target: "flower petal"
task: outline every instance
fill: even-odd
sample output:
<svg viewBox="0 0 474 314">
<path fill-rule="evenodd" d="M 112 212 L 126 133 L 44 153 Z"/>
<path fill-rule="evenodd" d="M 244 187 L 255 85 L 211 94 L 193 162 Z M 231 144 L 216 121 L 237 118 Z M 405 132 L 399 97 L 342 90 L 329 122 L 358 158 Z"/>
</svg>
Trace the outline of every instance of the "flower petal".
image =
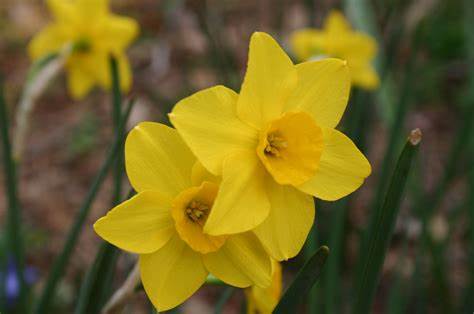
<svg viewBox="0 0 474 314">
<path fill-rule="evenodd" d="M 299 61 L 306 61 L 313 57 L 320 55 L 324 55 L 326 52 L 323 50 L 325 41 L 325 34 L 318 30 L 314 29 L 302 29 L 294 32 L 291 36 L 290 41 L 293 52 Z"/>
<path fill-rule="evenodd" d="M 313 223 L 315 214 L 314 203 L 312 197 L 303 193 L 292 186 L 288 186 L 276 184 L 273 180 L 267 180 L 267 191 L 271 206 L 270 214 L 266 220 L 254 229 L 256 235 L 267 249 L 272 257 L 279 261 L 291 258 L 297 255 L 301 249 L 304 243 Z"/>
<path fill-rule="evenodd" d="M 277 117 L 282 113 L 282 109 L 288 97 L 295 87 L 297 83 L 297 75 L 293 64 L 290 59 L 278 44 L 270 35 L 260 32 L 255 32 L 252 36 L 250 41 L 248 67 L 238 100 L 237 105 L 237 112 L 240 119 L 259 129 L 263 128 L 270 121 Z"/>
<path fill-rule="evenodd" d="M 105 32 L 104 37 L 105 44 L 109 47 L 116 53 L 120 53 L 137 37 L 139 30 L 139 25 L 134 19 L 113 14 L 110 14 L 107 19 L 104 32 Z"/>
<path fill-rule="evenodd" d="M 73 98 L 78 99 L 82 99 L 95 85 L 96 81 L 92 75 L 86 71 L 87 70 L 78 63 L 73 61 L 77 58 L 72 58 L 68 66 L 68 89 Z"/>
<path fill-rule="evenodd" d="M 332 10 L 329 15 L 324 22 L 324 29 L 329 32 L 331 33 L 340 34 L 346 32 L 351 31 L 351 26 L 344 16 L 340 11 L 336 10 Z"/>
<path fill-rule="evenodd" d="M 160 312 L 168 310 L 175 307 L 183 302 L 188 298 L 205 282 L 208 272 L 205 268 L 200 255 L 188 247 L 176 233 L 163 248 L 152 254 L 140 255 L 139 262 L 142 283 L 147 294 L 153 304 Z"/>
<path fill-rule="evenodd" d="M 312 115 L 318 125 L 328 127 L 334 127 L 338 124 L 347 105 L 350 89 L 351 79 L 346 62 L 338 59 L 329 58 L 324 60 L 306 62 L 296 65 L 298 76 L 298 84 L 287 103 L 286 111 L 304 111 Z"/>
<path fill-rule="evenodd" d="M 67 38 L 67 34 L 63 27 L 59 24 L 50 24 L 40 31 L 32 40 L 28 45 L 28 49 L 29 55 L 32 60 L 36 60 L 44 56 L 49 53 L 58 52 L 68 40 Z"/>
<path fill-rule="evenodd" d="M 223 177 L 218 194 L 204 228 L 204 232 L 213 235 L 232 234 L 247 231 L 255 227 L 263 221 L 267 216 L 269 212 L 270 206 L 265 190 L 265 179 L 267 175 L 255 152 L 250 152 L 246 153 L 239 153 L 225 159 L 223 168 Z"/>
<path fill-rule="evenodd" d="M 254 150 L 258 142 L 258 132 L 239 120 L 236 114 L 236 108 L 237 94 L 233 91 L 223 86 L 216 86 L 196 93 L 191 96 L 184 99 L 177 104 L 169 116 L 171 121 L 185 141 L 201 162 L 209 171 L 216 175 L 222 174 L 222 163 L 226 157 L 237 151 L 244 150 Z"/>
<path fill-rule="evenodd" d="M 353 84 L 369 90 L 374 90 L 380 85 L 380 81 L 377 73 L 370 63 L 368 61 L 366 64 L 359 66 L 351 66 L 351 75 Z"/>
<path fill-rule="evenodd" d="M 305 183 L 297 187 L 299 190 L 324 200 L 336 200 L 345 196 L 356 190 L 371 173 L 371 167 L 367 159 L 347 136 L 337 130 L 331 129 L 323 128 L 324 148 L 321 157 L 319 167 L 314 177 Z"/>
<path fill-rule="evenodd" d="M 99 219 L 94 225 L 94 229 L 103 239 L 124 250 L 140 254 L 154 252 L 165 245 L 174 233 L 174 222 L 171 215 L 171 199 L 161 194 L 157 191 L 145 191 L 120 204 L 106 214 L 107 215 Z"/>
<path fill-rule="evenodd" d="M 220 250 L 204 255 L 203 260 L 208 271 L 223 281 L 231 285 L 239 287 L 247 287 L 254 284 L 263 287 L 269 286 L 271 282 L 272 267 L 270 258 L 258 240 L 253 233 L 249 232 L 229 237 L 224 245 Z"/>
<path fill-rule="evenodd" d="M 138 192 L 146 190 L 157 190 L 172 198 L 185 189 L 191 186 L 191 171 L 196 159 L 175 130 L 162 124 L 150 122 L 142 122 L 131 131 L 128 136 L 125 145 L 125 152 L 126 168 L 129 179 L 132 185 Z"/>
<path fill-rule="evenodd" d="M 74 3 L 71 1 L 57 0 L 47 0 L 47 5 L 49 9 L 56 21 L 68 21 L 68 22 L 72 21 L 76 18 L 77 14 L 76 9 L 75 11 Z"/>
</svg>

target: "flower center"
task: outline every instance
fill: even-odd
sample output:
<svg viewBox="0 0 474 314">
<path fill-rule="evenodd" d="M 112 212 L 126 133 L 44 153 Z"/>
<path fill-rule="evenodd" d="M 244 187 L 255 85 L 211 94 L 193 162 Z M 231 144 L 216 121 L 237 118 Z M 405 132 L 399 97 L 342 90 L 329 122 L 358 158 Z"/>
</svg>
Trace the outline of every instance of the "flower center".
<svg viewBox="0 0 474 314">
<path fill-rule="evenodd" d="M 204 254 L 218 250 L 225 242 L 227 236 L 211 236 L 203 232 L 203 227 L 212 208 L 218 189 L 218 185 L 204 180 L 201 185 L 189 188 L 180 193 L 174 200 L 171 214 L 175 222 L 175 226 L 178 233 L 182 240 L 186 242 L 193 250 Z"/>
<path fill-rule="evenodd" d="M 283 150 L 288 147 L 288 143 L 283 136 L 282 136 L 276 132 L 268 134 L 267 139 L 267 143 L 265 147 L 264 152 L 267 156 L 275 157 L 279 157 L 281 156 L 281 152 L 279 151 Z"/>
<path fill-rule="evenodd" d="M 277 183 L 291 185 L 295 186 L 300 185 L 310 179 L 315 173 L 319 165 L 319 162 L 323 148 L 323 138 L 321 129 L 310 115 L 304 112 L 289 112 L 284 114 L 279 118 L 272 121 L 264 132 L 262 132 L 259 144 L 257 148 L 257 153 L 261 161 Z"/>
<path fill-rule="evenodd" d="M 192 200 L 187 206 L 185 211 L 187 216 L 190 220 L 199 224 L 202 226 L 204 221 L 208 214 L 210 209 L 210 206 L 197 200 Z"/>
<path fill-rule="evenodd" d="M 74 42 L 73 47 L 73 51 L 77 53 L 86 53 L 90 51 L 91 49 L 91 44 L 89 40 L 85 38 L 81 38 Z"/>
</svg>

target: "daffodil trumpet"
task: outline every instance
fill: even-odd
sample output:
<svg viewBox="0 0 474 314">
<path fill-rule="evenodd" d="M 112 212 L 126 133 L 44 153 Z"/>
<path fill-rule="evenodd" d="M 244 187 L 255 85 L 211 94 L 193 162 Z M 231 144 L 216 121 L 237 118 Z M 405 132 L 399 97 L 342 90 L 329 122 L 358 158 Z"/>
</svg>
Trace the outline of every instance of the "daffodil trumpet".
<svg viewBox="0 0 474 314">
<path fill-rule="evenodd" d="M 264 33 L 258 32 L 253 34 L 250 42 L 248 68 L 239 94 L 223 86 L 217 86 L 206 89 L 180 101 L 169 115 L 172 123 L 191 150 L 206 169 L 216 176 L 222 176 L 220 189 L 203 229 L 207 235 L 219 236 L 250 231 L 257 236 L 274 259 L 281 261 L 294 257 L 300 250 L 314 221 L 315 213 L 313 196 L 326 200 L 338 200 L 359 188 L 371 171 L 371 166 L 365 157 L 347 136 L 335 129 L 341 118 L 348 100 L 351 83 L 351 78 L 346 60 L 330 58 L 306 62 L 295 65 L 272 37 Z"/>
<path fill-rule="evenodd" d="M 147 295 L 158 310 L 164 311 L 179 305 L 192 295 L 199 287 L 205 283 L 209 273 L 227 284 L 239 287 L 246 287 L 254 285 L 265 287 L 271 283 L 271 259 L 253 232 L 216 236 L 204 233 L 203 227 L 214 208 L 215 200 L 221 192 L 221 179 L 208 172 L 196 159 L 174 129 L 158 123 L 144 122 L 134 128 L 127 137 L 125 145 L 125 160 L 127 175 L 137 195 L 115 207 L 94 224 L 95 231 L 105 240 L 122 249 L 139 255 L 140 277 Z"/>
</svg>

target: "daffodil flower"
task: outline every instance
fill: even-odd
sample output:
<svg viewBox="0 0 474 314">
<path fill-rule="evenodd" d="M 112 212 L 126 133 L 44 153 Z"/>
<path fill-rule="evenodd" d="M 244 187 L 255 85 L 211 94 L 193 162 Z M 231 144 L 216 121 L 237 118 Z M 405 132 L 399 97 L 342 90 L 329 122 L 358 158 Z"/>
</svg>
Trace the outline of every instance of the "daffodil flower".
<svg viewBox="0 0 474 314">
<path fill-rule="evenodd" d="M 50 53 L 57 53 L 69 44 L 72 48 L 72 53 L 66 63 L 68 75 L 68 88 L 73 97 L 79 99 L 83 97 L 96 85 L 109 90 L 112 82 L 109 67 L 109 59 L 112 54 L 116 59 L 117 57 L 122 90 L 126 92 L 130 88 L 132 76 L 125 50 L 137 35 L 139 27 L 133 19 L 112 14 L 108 8 L 108 0 L 47 0 L 48 6 L 55 20 L 45 27 L 30 43 L 28 48 L 30 57 L 35 61 Z"/>
<path fill-rule="evenodd" d="M 373 90 L 379 86 L 379 78 L 371 63 L 376 56 L 377 48 L 377 43 L 372 37 L 366 34 L 352 30 L 350 25 L 343 15 L 338 11 L 335 10 L 330 13 L 323 26 L 323 30 L 315 29 L 304 29 L 294 32 L 291 37 L 291 46 L 297 58 L 301 61 L 306 61 L 312 59 L 326 57 L 335 57 L 347 60 L 350 71 L 353 84 L 369 90 Z"/>
<path fill-rule="evenodd" d="M 217 236 L 253 230 L 273 257 L 278 260 L 285 260 L 294 256 L 299 252 L 313 223 L 315 212 L 312 195 L 325 200 L 336 200 L 356 190 L 371 172 L 370 164 L 349 138 L 335 129 L 346 107 L 350 88 L 350 75 L 345 61 L 330 59 L 302 63 L 295 66 L 274 39 L 267 34 L 258 32 L 251 37 L 247 72 L 239 95 L 224 86 L 211 87 L 182 100 L 174 108 L 170 116 L 172 123 L 201 163 L 214 175 L 222 175 L 220 190 L 204 228 L 204 233 Z"/>
<path fill-rule="evenodd" d="M 254 234 L 250 232 L 232 235 L 213 236 L 203 233 L 203 226 L 213 210 L 213 204 L 219 192 L 220 180 L 206 171 L 198 162 L 174 129 L 157 123 L 142 122 L 128 134 L 125 146 L 126 169 L 131 184 L 139 194 L 114 208 L 94 224 L 94 229 L 102 238 L 124 250 L 139 254 L 139 265 L 142 283 L 146 292 L 154 305 L 162 312 L 178 305 L 193 294 L 205 281 L 210 272 L 225 283 L 238 287 L 247 287 L 253 285 L 265 287 L 271 283 L 271 259 Z"/>
<path fill-rule="evenodd" d="M 253 286 L 249 288 L 245 289 L 245 293 L 247 301 L 247 314 L 271 314 L 278 303 L 280 299 L 281 295 L 282 287 L 282 269 L 281 264 L 272 259 L 272 281 L 270 286 L 266 288 L 262 288 L 257 286 Z"/>
</svg>

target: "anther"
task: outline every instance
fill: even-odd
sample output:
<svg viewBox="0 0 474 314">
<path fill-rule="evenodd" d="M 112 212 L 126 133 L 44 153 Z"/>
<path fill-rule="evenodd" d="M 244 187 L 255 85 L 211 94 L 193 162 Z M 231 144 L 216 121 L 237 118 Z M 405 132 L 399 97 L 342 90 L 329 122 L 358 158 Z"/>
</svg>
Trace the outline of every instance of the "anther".
<svg viewBox="0 0 474 314">
<path fill-rule="evenodd" d="M 268 143 L 264 149 L 265 154 L 269 155 L 273 155 L 275 157 L 280 157 L 281 155 L 281 150 L 288 147 L 288 144 L 286 140 L 282 137 L 275 133 L 270 133 L 267 137 L 267 141 Z"/>
</svg>

